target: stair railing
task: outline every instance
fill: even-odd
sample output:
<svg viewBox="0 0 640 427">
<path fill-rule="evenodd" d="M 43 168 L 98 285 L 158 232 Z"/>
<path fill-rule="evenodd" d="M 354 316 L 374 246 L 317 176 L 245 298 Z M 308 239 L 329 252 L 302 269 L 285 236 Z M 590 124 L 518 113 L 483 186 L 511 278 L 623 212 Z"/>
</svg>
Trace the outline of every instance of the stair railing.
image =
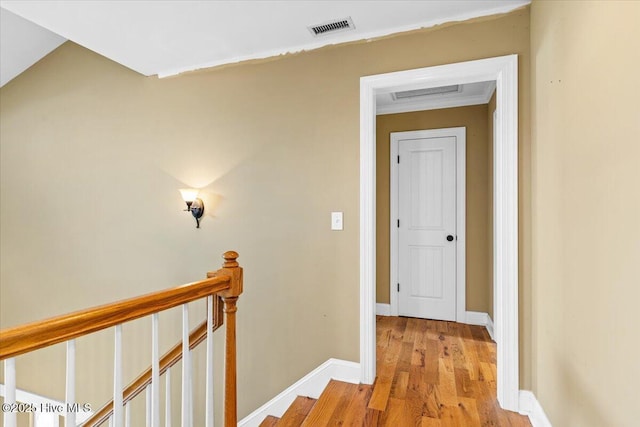
<svg viewBox="0 0 640 427">
<path fill-rule="evenodd" d="M 236 303 L 243 290 L 242 269 L 237 262 L 238 254 L 230 250 L 223 255 L 224 261 L 222 268 L 216 271 L 207 273 L 207 279 L 137 297 L 7 329 L 0 330 L 0 360 L 4 361 L 5 398 L 3 407 L 11 408 L 16 402 L 16 380 L 15 357 L 63 342 L 67 343 L 66 376 L 66 405 L 65 426 L 76 426 L 75 365 L 75 339 L 108 328 L 114 328 L 115 343 L 114 366 L 114 388 L 113 399 L 84 422 L 82 426 L 97 426 L 106 422 L 115 427 L 129 427 L 128 402 L 143 391 L 147 392 L 147 407 L 149 426 L 160 427 L 159 379 L 164 373 L 168 390 L 170 385 L 169 368 L 182 359 L 182 426 L 192 426 L 190 351 L 202 342 L 206 342 L 206 370 L 205 427 L 213 427 L 213 332 L 225 322 L 225 342 L 224 427 L 237 426 L 236 355 Z M 152 361 L 150 367 L 124 389 L 122 385 L 122 325 L 130 321 L 151 315 L 152 325 Z M 182 341 L 160 357 L 158 349 L 158 313 L 182 305 Z M 190 332 L 188 303 L 205 298 L 207 302 L 207 320 Z M 3 411 L 4 427 L 17 427 L 17 415 L 14 410 Z M 171 417 L 170 408 L 167 401 L 165 417 Z"/>
</svg>

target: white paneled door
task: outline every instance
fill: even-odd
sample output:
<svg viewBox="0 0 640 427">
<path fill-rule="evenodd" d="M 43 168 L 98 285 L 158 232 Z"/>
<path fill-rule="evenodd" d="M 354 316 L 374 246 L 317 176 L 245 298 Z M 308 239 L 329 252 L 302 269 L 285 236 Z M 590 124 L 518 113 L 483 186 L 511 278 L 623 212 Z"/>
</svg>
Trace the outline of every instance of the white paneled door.
<svg viewBox="0 0 640 427">
<path fill-rule="evenodd" d="M 457 201 L 456 186 L 456 135 L 435 131 L 404 132 L 392 134 L 398 151 L 397 168 L 397 270 L 398 314 L 406 316 L 456 321 L 456 205 Z"/>
</svg>

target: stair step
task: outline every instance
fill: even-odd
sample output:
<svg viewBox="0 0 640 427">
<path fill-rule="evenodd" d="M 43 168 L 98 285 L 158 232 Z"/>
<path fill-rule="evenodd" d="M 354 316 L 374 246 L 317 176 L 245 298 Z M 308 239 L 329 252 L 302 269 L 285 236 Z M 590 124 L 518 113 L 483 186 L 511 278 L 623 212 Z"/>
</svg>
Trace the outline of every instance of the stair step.
<svg viewBox="0 0 640 427">
<path fill-rule="evenodd" d="M 280 419 L 276 417 L 272 416 L 267 416 L 259 426 L 260 427 L 275 427 L 279 421 Z"/>
<path fill-rule="evenodd" d="M 308 397 L 298 396 L 295 400 L 283 415 L 277 425 L 279 427 L 299 427 L 303 422 L 317 401 L 318 400 Z"/>
<path fill-rule="evenodd" d="M 368 419 L 372 419 L 377 415 L 375 410 L 367 410 L 367 404 L 372 392 L 372 387 L 366 385 L 346 383 L 339 381 L 331 380 L 305 419 L 301 426 L 306 427 L 320 427 L 330 425 L 364 425 L 363 420 Z"/>
<path fill-rule="evenodd" d="M 351 400 L 344 413 L 342 426 L 378 426 L 378 418 L 381 412 L 374 409 L 368 408 L 368 404 L 373 393 L 373 385 L 367 385 L 359 384 L 355 394 L 352 395 Z"/>
</svg>

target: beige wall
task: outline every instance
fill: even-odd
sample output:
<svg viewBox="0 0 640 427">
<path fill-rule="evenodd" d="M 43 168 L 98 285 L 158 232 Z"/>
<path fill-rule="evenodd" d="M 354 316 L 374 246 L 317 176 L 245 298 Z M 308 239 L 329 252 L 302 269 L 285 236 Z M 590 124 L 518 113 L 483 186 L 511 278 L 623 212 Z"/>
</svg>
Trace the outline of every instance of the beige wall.
<svg viewBox="0 0 640 427">
<path fill-rule="evenodd" d="M 535 1 L 532 7 L 531 32 L 533 87 L 532 91 L 533 201 L 533 271 L 534 363 L 536 367 L 532 385 L 553 426 L 572 427 L 625 427 L 638 425 L 638 385 L 640 381 L 640 351 L 637 310 L 640 293 L 640 192 L 638 186 L 640 182 L 640 85 L 638 77 L 640 66 L 640 2 L 578 1 Z"/>
<path fill-rule="evenodd" d="M 359 360 L 358 198 L 359 192 L 359 80 L 361 76 L 515 53 L 519 54 L 521 175 L 521 206 L 528 207 L 529 83 L 529 10 L 523 9 L 504 16 L 445 26 L 370 42 L 349 44 L 263 62 L 220 68 L 166 79 L 146 78 L 69 42 L 0 89 L 1 184 L 0 217 L 1 282 L 0 323 L 4 327 L 201 278 L 206 271 L 220 266 L 219 254 L 228 249 L 239 250 L 245 273 L 245 291 L 238 310 L 239 412 L 242 417 L 330 357 Z M 95 367 L 109 364 L 112 336 L 107 334 L 81 344 L 79 372 L 102 385 L 90 392 L 90 382 L 82 382 L 79 393 L 86 392 L 94 402 L 101 402 L 109 393 L 110 372 Z M 57 347 L 36 368 L 19 361 L 20 385 L 42 393 L 61 396 L 63 350 Z M 529 387 L 529 283 L 526 267 L 521 270 L 521 347 L 523 388 Z M 199 230 L 185 211 L 177 189 L 188 185 L 202 187 L 207 214 Z M 125 328 L 127 346 L 148 348 L 148 324 Z M 176 340 L 176 316 L 163 318 L 163 347 Z M 345 231 L 329 231 L 329 213 L 335 210 L 345 211 Z M 523 212 L 521 263 L 528 265 L 528 216 Z M 126 361 L 125 371 L 134 372 L 149 359 L 143 349 Z"/>
<path fill-rule="evenodd" d="M 492 284 L 489 277 L 489 266 L 492 262 L 491 252 L 487 251 L 492 237 L 487 228 L 489 209 L 488 205 L 490 189 L 488 167 L 489 147 L 487 119 L 488 115 L 488 105 L 483 105 L 377 116 L 376 127 L 376 201 L 377 205 L 376 212 L 377 227 L 376 238 L 376 269 L 377 303 L 389 303 L 390 257 L 390 235 L 389 231 L 390 217 L 390 189 L 389 185 L 390 167 L 390 132 L 457 127 L 466 127 L 466 160 L 467 164 L 466 177 L 466 234 L 467 238 L 466 257 L 467 261 L 466 274 L 466 302 L 467 310 L 484 312 L 492 312 L 491 288 Z"/>
</svg>

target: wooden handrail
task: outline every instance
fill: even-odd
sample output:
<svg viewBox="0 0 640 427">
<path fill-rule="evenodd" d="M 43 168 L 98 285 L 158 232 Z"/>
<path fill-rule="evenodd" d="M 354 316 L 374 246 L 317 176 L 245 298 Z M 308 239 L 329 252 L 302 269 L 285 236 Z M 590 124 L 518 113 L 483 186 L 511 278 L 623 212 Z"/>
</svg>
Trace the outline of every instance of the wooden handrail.
<svg viewBox="0 0 640 427">
<path fill-rule="evenodd" d="M 229 289 L 231 280 L 229 276 L 223 275 L 218 275 L 204 280 L 145 295 L 68 314 L 0 331 L 0 360 L 12 357 L 82 336 L 190 302 Z"/>
<path fill-rule="evenodd" d="M 44 320 L 0 331 L 0 360 L 6 359 L 73 339 L 203 298 L 209 296 L 214 296 L 214 330 L 218 328 L 223 322 L 227 324 L 225 335 L 225 373 L 224 422 L 226 427 L 237 426 L 236 357 L 236 327 L 235 316 L 238 297 L 243 291 L 243 271 L 237 262 L 238 254 L 232 250 L 222 255 L 225 260 L 222 268 L 216 271 L 207 273 L 207 279 L 169 289 Z M 147 386 L 151 380 L 151 369 L 144 372 L 123 391 L 123 403 L 131 400 Z M 161 374 L 182 358 L 182 343 L 178 343 L 161 358 Z M 205 321 L 189 334 L 189 348 L 193 349 L 207 337 L 207 326 Z M 97 419 L 92 425 L 98 425 L 106 420 L 113 409 L 113 400 L 103 407 L 90 420 Z"/>
<path fill-rule="evenodd" d="M 123 404 L 125 404 L 133 399 L 143 391 L 151 382 L 152 368 L 150 367 L 127 386 L 123 392 Z M 171 367 L 182 359 L 182 343 L 179 342 L 162 356 L 159 362 L 159 374 L 162 375 Z M 84 427 L 89 427 L 98 426 L 108 420 L 109 416 L 113 413 L 113 400 L 111 400 L 97 411 L 81 425 Z M 192 350 L 205 340 L 207 335 L 207 324 L 206 320 L 191 331 L 189 338 L 189 347 Z M 223 325 L 222 305 L 219 298 L 214 298 L 213 317 L 213 332 Z"/>
</svg>

